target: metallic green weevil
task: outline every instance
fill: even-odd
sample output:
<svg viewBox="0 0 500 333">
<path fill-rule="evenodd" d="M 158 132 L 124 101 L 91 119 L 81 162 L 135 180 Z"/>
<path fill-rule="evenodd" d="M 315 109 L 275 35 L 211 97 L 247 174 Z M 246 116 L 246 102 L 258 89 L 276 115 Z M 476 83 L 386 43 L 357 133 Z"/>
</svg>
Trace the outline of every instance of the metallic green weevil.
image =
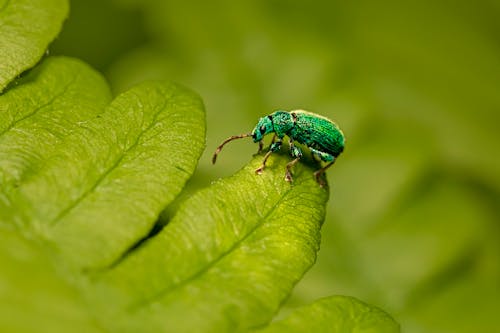
<svg viewBox="0 0 500 333">
<path fill-rule="evenodd" d="M 345 139 L 343 133 L 335 123 L 327 118 L 313 113 L 301 110 L 287 111 L 278 110 L 271 114 L 261 118 L 254 129 L 251 133 L 232 136 L 226 139 L 222 144 L 217 147 L 212 159 L 214 165 L 218 155 L 225 144 L 233 140 L 252 136 L 254 142 L 259 144 L 258 154 L 262 151 L 263 145 L 263 137 L 267 134 L 274 133 L 269 149 L 264 157 L 262 165 L 256 171 L 257 174 L 261 174 L 265 167 L 267 160 L 272 153 L 280 150 L 283 139 L 285 135 L 289 137 L 290 154 L 294 159 L 286 165 L 285 181 L 292 182 L 291 168 L 299 161 L 302 156 L 302 151 L 298 147 L 294 145 L 294 141 L 307 146 L 310 150 L 313 156 L 317 156 L 321 160 L 328 163 L 314 173 L 316 181 L 322 186 L 326 185 L 320 176 L 335 162 L 338 155 L 343 151 Z"/>
</svg>

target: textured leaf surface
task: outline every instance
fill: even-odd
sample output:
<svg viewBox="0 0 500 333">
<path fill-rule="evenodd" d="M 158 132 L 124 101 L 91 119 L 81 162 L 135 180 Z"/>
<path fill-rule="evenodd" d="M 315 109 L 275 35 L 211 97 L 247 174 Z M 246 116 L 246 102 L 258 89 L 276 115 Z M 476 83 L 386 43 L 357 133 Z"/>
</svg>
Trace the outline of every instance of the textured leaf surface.
<svg viewBox="0 0 500 333">
<path fill-rule="evenodd" d="M 260 164 L 262 156 L 258 156 L 246 167 L 230 178 L 218 181 L 208 188 L 197 193 L 183 203 L 176 214 L 162 232 L 148 241 L 111 270 L 96 278 L 99 292 L 93 293 L 123 301 L 122 309 L 111 315 L 104 299 L 95 302 L 104 306 L 98 312 L 106 318 L 118 316 L 120 320 L 107 320 L 113 331 L 130 332 L 138 330 L 156 332 L 164 331 L 189 332 L 200 330 L 207 332 L 238 331 L 268 322 L 296 283 L 314 262 L 320 239 L 320 227 L 323 220 L 328 191 L 319 187 L 312 176 L 312 168 L 302 165 L 297 166 L 294 186 L 284 181 L 284 168 L 289 159 L 278 155 L 269 163 L 269 167 L 260 177 L 253 172 Z"/>
<path fill-rule="evenodd" d="M 107 107 L 99 100 L 99 93 L 93 94 L 97 88 L 83 73 L 79 76 L 69 70 L 64 77 L 82 78 L 81 85 L 91 84 L 78 90 L 75 96 L 62 80 L 55 81 L 54 98 L 41 93 L 49 102 L 34 100 L 26 89 L 44 89 L 51 84 L 41 80 L 20 86 L 0 98 L 0 105 L 4 104 L 12 124 L 0 139 L 0 151 L 3 177 L 8 184 L 2 188 L 2 220 L 34 233 L 55 244 L 63 256 L 77 267 L 90 268 L 109 264 L 148 232 L 162 209 L 175 198 L 194 169 L 204 145 L 204 116 L 202 103 L 193 93 L 170 83 L 145 83 L 118 97 Z M 90 109 L 95 109 L 90 118 L 75 117 L 75 111 L 87 115 Z M 19 115 L 27 102 L 35 104 L 32 110 Z M 89 107 L 79 102 L 86 98 L 85 102 L 98 104 Z M 62 69 L 53 68 L 53 75 Z M 21 173 L 23 168 L 27 170 L 26 175 Z"/>
<path fill-rule="evenodd" d="M 4 195 L 20 185 L 41 168 L 54 152 L 57 144 L 70 134 L 84 122 L 100 114 L 111 99 L 109 89 L 105 81 L 99 74 L 83 63 L 74 59 L 59 57 L 49 58 L 23 78 L 18 86 L 12 88 L 0 97 L 0 188 Z M 0 214 L 7 214 L 3 210 Z"/>
<path fill-rule="evenodd" d="M 2 229 L 0 233 L 0 265 L 1 269 L 0 280 L 0 331 L 15 333 L 42 332 L 60 333 L 73 332 L 83 333 L 96 332 L 102 332 L 95 324 L 85 306 L 80 293 L 71 286 L 66 280 L 62 279 L 58 271 L 53 264 L 47 247 L 40 243 L 25 239 L 15 231 Z"/>
<path fill-rule="evenodd" d="M 0 0 L 0 92 L 4 89 L 7 84 L 24 71 L 30 68 L 36 64 L 46 51 L 49 44 L 57 35 L 61 28 L 62 24 L 68 13 L 68 2 L 65 0 Z"/>
<path fill-rule="evenodd" d="M 281 320 L 274 322 L 265 328 L 255 331 L 261 333 L 295 332 L 336 333 L 395 333 L 400 332 L 399 326 L 388 314 L 377 308 L 366 304 L 352 297 L 340 296 L 334 296 L 322 299 L 311 304 L 298 308 L 285 318 Z"/>
<path fill-rule="evenodd" d="M 500 159 L 498 155 L 500 107 L 499 1 L 486 0 L 449 2 L 426 0 L 409 2 L 393 1 L 315 1 L 313 7 L 306 1 L 226 2 L 114 0 L 108 2 L 136 8 L 144 19 L 128 18 L 128 26 L 151 34 L 148 41 L 130 39 L 129 50 L 109 66 L 107 54 L 121 52 L 110 40 L 119 40 L 125 30 L 116 30 L 120 9 L 101 5 L 102 1 L 74 0 L 89 10 L 72 10 L 73 30 L 66 35 L 66 46 L 58 51 L 66 54 L 80 47 L 79 56 L 102 65 L 116 91 L 122 91 L 145 78 L 171 78 L 194 85 L 209 105 L 207 147 L 216 147 L 224 133 L 242 133 L 273 108 L 305 108 L 336 120 L 347 135 L 347 149 L 328 173 L 333 190 L 322 234 L 321 250 L 316 265 L 297 286 L 288 304 L 293 308 L 331 294 L 348 294 L 382 307 L 398 318 L 405 332 L 443 333 L 500 332 L 500 234 L 497 229 L 500 212 Z M 199 186 L 218 176 L 232 174 L 255 149 L 251 144 L 238 143 L 228 149 L 215 169 L 210 164 L 209 151 L 200 161 L 198 177 L 190 184 Z M 103 33 L 89 35 L 87 25 L 77 22 L 93 22 L 93 29 Z M 114 17 L 97 25 L 95 16 Z M 93 48 L 84 45 L 104 45 Z"/>
<path fill-rule="evenodd" d="M 35 332 L 41 326 L 52 332 L 69 331 L 74 324 L 81 332 L 236 332 L 264 326 L 270 322 L 295 285 L 316 260 L 329 189 L 319 187 L 313 176 L 314 167 L 305 162 L 295 165 L 293 185 L 284 181 L 285 166 L 290 160 L 286 154 L 273 154 L 263 175 L 254 172 L 264 158 L 260 154 L 234 176 L 220 180 L 184 200 L 167 225 L 157 233 L 150 234 L 161 211 L 176 198 L 193 171 L 204 146 L 205 133 L 203 105 L 196 95 L 182 87 L 162 81 L 143 83 L 111 100 L 109 89 L 101 76 L 80 61 L 61 57 L 47 59 L 0 97 L 0 229 L 1 252 L 0 297 L 0 329 L 12 332 Z"/>
</svg>

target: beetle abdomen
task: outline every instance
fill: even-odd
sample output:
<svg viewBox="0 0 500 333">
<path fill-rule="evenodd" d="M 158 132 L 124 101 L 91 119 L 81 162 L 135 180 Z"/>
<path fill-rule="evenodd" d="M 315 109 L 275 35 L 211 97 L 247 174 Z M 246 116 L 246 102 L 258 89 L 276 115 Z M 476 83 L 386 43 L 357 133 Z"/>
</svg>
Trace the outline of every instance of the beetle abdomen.
<svg viewBox="0 0 500 333">
<path fill-rule="evenodd" d="M 294 116 L 295 122 L 294 127 L 290 130 L 289 135 L 291 138 L 302 144 L 330 154 L 336 157 L 344 150 L 344 135 L 337 125 L 332 121 L 327 118 L 305 111 L 291 111 L 292 116 Z"/>
</svg>

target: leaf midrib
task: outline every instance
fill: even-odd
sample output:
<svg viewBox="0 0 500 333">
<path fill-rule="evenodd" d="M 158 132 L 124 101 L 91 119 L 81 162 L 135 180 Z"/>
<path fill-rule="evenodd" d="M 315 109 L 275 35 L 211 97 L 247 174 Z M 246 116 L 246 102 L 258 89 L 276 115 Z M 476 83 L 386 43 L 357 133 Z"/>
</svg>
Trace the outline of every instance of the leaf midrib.
<svg viewBox="0 0 500 333">
<path fill-rule="evenodd" d="M 89 195 L 96 190 L 96 189 L 112 171 L 118 167 L 130 151 L 137 147 L 140 141 L 144 134 L 148 132 L 156 123 L 158 116 L 165 110 L 171 99 L 175 98 L 175 93 L 166 99 L 159 111 L 155 113 L 151 122 L 146 129 L 143 130 L 137 137 L 133 144 L 126 149 L 122 151 L 121 155 L 96 181 L 89 189 L 84 192 L 75 200 L 70 204 L 55 217 L 49 224 L 54 225 L 56 224 L 65 216 L 72 210 Z"/>
<path fill-rule="evenodd" d="M 196 272 L 186 278 L 182 281 L 156 293 L 152 296 L 131 305 L 126 309 L 132 312 L 139 310 L 141 307 L 154 302 L 158 299 L 166 295 L 199 278 L 227 256 L 229 255 L 239 247 L 255 232 L 261 227 L 263 226 L 266 220 L 284 200 L 292 190 L 292 185 L 286 191 L 274 205 L 270 207 L 267 213 L 261 217 L 254 227 L 243 237 L 237 241 L 226 251 L 222 253 L 216 258 Z"/>
<path fill-rule="evenodd" d="M 76 82 L 80 75 L 82 71 L 78 71 L 72 78 L 63 88 L 60 92 L 54 95 L 49 101 L 42 105 L 37 107 L 31 112 L 20 118 L 14 121 L 4 130 L 0 132 L 0 137 L 6 133 L 11 130 L 18 124 L 23 121 L 36 115 L 37 113 L 51 105 L 57 100 L 66 94 L 70 87 Z"/>
</svg>

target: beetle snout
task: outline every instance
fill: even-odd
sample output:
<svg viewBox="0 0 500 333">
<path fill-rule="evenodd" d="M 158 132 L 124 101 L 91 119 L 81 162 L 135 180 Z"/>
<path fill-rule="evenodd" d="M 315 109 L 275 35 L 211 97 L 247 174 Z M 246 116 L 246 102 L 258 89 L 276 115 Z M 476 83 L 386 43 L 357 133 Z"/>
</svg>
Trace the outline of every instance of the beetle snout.
<svg viewBox="0 0 500 333">
<path fill-rule="evenodd" d="M 262 140 L 262 136 L 259 132 L 255 131 L 251 133 L 253 134 L 251 135 L 254 143 Z"/>
</svg>

